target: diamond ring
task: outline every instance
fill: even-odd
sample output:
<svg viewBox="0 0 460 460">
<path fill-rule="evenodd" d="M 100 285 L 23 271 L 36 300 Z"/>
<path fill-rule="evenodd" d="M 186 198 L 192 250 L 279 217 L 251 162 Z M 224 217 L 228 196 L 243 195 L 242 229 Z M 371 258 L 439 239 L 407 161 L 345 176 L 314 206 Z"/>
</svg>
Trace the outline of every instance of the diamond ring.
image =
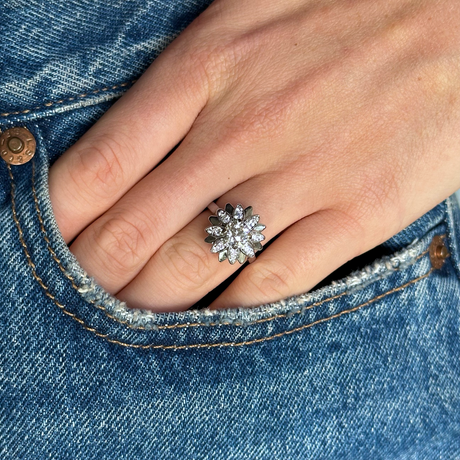
<svg viewBox="0 0 460 460">
<path fill-rule="evenodd" d="M 253 208 L 249 206 L 245 208 L 239 203 L 235 208 L 228 202 L 224 209 L 217 208 L 215 215 L 210 216 L 209 220 L 212 225 L 204 230 L 209 234 L 204 241 L 212 244 L 211 253 L 218 253 L 218 261 L 222 262 L 227 259 L 232 266 L 237 260 L 241 264 L 245 263 L 247 259 L 255 257 L 255 252 L 259 251 L 263 248 L 261 242 L 266 238 L 261 232 L 266 228 L 265 225 L 259 223 L 259 215 L 253 213 Z"/>
</svg>

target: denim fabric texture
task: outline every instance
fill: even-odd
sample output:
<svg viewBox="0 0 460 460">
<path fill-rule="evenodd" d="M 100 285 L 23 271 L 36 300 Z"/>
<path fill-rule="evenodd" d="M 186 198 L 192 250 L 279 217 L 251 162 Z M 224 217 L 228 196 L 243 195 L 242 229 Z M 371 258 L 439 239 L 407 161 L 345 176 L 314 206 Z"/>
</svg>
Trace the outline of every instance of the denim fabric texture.
<svg viewBox="0 0 460 460">
<path fill-rule="evenodd" d="M 206 309 L 164 314 L 135 310 L 109 295 L 85 273 L 64 243 L 55 221 L 48 191 L 49 166 L 96 122 L 114 101 L 124 93 L 168 43 L 211 2 L 196 0 L 127 0 L 27 1 L 14 0 L 1 4 L 0 130 L 25 125 L 37 139 L 37 151 L 32 161 L 19 167 L 0 162 L 0 327 L 0 459 L 124 460 L 185 459 L 234 460 L 347 459 L 460 459 L 460 209 L 453 195 L 376 249 L 364 264 L 356 260 L 352 270 L 308 293 L 251 309 L 213 311 Z M 440 269 L 433 268 L 428 251 L 433 238 L 442 234 L 450 255 Z"/>
</svg>

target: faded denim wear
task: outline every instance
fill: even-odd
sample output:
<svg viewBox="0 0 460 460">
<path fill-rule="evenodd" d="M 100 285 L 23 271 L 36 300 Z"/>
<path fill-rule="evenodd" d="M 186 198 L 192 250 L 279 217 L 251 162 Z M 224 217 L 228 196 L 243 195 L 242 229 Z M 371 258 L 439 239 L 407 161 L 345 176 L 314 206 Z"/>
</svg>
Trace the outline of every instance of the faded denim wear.
<svg viewBox="0 0 460 460">
<path fill-rule="evenodd" d="M 309 293 L 255 308 L 218 311 L 195 309 L 180 313 L 159 314 L 131 309 L 111 296 L 86 275 L 62 239 L 53 216 L 47 185 L 49 166 L 96 122 L 112 103 L 128 89 L 166 45 L 207 6 L 208 0 L 129 0 L 31 1 L 14 0 L 1 4 L 0 130 L 22 125 L 30 130 L 37 141 L 37 153 L 27 165 L 9 166 L 0 159 L 0 290 L 1 294 L 0 459 L 136 460 L 168 459 L 253 460 L 294 459 L 460 459 L 460 211 L 454 195 L 382 245 L 346 265 Z M 434 236 L 442 236 L 449 255 L 440 268 L 435 268 L 429 252 Z"/>
</svg>

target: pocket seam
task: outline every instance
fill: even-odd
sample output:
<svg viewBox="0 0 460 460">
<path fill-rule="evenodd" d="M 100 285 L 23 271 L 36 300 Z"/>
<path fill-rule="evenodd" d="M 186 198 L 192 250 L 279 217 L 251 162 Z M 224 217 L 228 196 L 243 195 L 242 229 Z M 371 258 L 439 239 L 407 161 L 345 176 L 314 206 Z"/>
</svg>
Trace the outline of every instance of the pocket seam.
<svg viewBox="0 0 460 460">
<path fill-rule="evenodd" d="M 110 343 L 116 344 L 124 347 L 140 349 L 161 349 L 166 350 L 171 349 L 176 350 L 194 348 L 208 348 L 250 345 L 267 341 L 310 328 L 317 325 L 359 310 L 395 292 L 400 291 L 413 284 L 426 278 L 434 271 L 433 267 L 426 273 L 405 283 L 352 308 L 342 311 L 328 317 L 319 319 L 310 323 L 272 335 L 250 340 L 239 342 L 198 343 L 183 345 L 143 344 L 136 344 L 124 342 L 110 338 L 108 334 L 103 334 L 94 328 L 87 325 L 83 320 L 73 313 L 69 312 L 64 305 L 60 303 L 45 284 L 36 271 L 36 267 L 32 260 L 23 236 L 23 232 L 17 216 L 15 198 L 15 184 L 11 168 L 8 164 L 7 167 L 11 182 L 11 194 L 13 218 L 19 234 L 19 239 L 22 246 L 33 275 L 44 291 L 45 295 L 51 299 L 55 304 L 64 313 L 80 324 L 83 328 Z M 416 258 L 419 259 L 426 254 L 426 251 Z"/>
<path fill-rule="evenodd" d="M 72 286 L 75 291 L 80 294 L 79 287 L 70 273 L 64 267 L 51 246 L 44 223 L 38 201 L 35 185 L 35 163 L 33 159 L 32 164 L 32 190 L 35 207 L 40 226 L 41 234 L 52 257 L 65 277 L 70 281 Z M 233 326 L 246 326 L 268 322 L 305 312 L 321 305 L 329 301 L 336 300 L 349 292 L 345 291 L 343 292 L 326 298 L 316 302 L 303 309 L 292 312 L 282 313 L 249 322 L 241 323 L 236 322 L 229 324 Z M 107 317 L 133 330 L 151 330 L 139 325 L 135 325 L 111 315 L 103 305 L 99 304 L 94 299 L 83 299 L 90 303 L 95 307 L 104 312 Z M 220 322 L 197 322 L 193 323 L 180 323 L 169 325 L 157 325 L 154 329 L 162 330 L 208 326 L 219 326 L 224 324 Z M 430 251 L 427 249 L 413 259 L 413 264 Z M 10 178 L 13 180 L 11 173 Z M 399 269 L 395 269 L 397 272 Z"/>
</svg>

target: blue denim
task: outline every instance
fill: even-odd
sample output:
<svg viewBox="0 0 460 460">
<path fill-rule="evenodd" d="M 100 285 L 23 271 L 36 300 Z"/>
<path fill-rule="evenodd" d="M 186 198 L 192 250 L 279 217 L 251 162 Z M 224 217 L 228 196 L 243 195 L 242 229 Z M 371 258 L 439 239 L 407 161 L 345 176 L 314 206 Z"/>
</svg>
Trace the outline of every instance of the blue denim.
<svg viewBox="0 0 460 460">
<path fill-rule="evenodd" d="M 25 125 L 37 139 L 37 151 L 31 163 L 12 167 L 0 160 L 0 328 L 0 459 L 138 460 L 145 459 L 272 459 L 460 459 L 460 209 L 453 195 L 388 241 L 343 268 L 311 292 L 255 308 L 215 311 L 205 309 L 163 314 L 131 309 L 104 291 L 82 269 L 63 240 L 56 225 L 48 192 L 48 167 L 96 122 L 176 35 L 207 6 L 208 1 L 192 0 L 18 1 L 1 4 L 0 130 Z M 435 235 L 443 235 L 449 254 L 441 268 L 434 268 L 428 251 Z"/>
</svg>

